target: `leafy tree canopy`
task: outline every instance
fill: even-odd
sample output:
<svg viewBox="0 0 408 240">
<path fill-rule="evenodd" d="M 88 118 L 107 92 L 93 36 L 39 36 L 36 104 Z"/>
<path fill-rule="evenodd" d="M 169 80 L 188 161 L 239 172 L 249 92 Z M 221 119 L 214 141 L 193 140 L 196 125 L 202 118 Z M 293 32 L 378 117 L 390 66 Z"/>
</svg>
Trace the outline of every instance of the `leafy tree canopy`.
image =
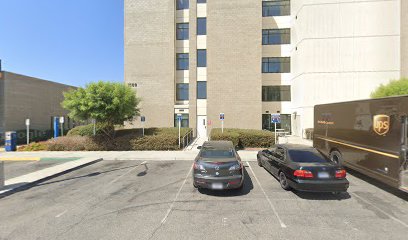
<svg viewBox="0 0 408 240">
<path fill-rule="evenodd" d="M 374 98 L 388 97 L 391 96 L 408 95 L 408 80 L 407 78 L 403 78 L 399 80 L 393 80 L 389 82 L 389 83 L 385 85 L 381 84 L 376 90 L 371 93 L 371 97 Z"/>
<path fill-rule="evenodd" d="M 130 120 L 139 114 L 139 110 L 137 107 L 140 101 L 136 96 L 135 92 L 129 87 L 121 83 L 106 82 L 100 81 L 99 82 L 87 84 L 85 88 L 80 88 L 73 90 L 64 93 L 64 100 L 61 105 L 66 109 L 70 111 L 69 116 L 74 119 L 79 120 L 83 120 L 94 119 L 98 122 L 102 122 L 112 124 L 118 124 L 122 125 L 125 121 Z"/>
</svg>

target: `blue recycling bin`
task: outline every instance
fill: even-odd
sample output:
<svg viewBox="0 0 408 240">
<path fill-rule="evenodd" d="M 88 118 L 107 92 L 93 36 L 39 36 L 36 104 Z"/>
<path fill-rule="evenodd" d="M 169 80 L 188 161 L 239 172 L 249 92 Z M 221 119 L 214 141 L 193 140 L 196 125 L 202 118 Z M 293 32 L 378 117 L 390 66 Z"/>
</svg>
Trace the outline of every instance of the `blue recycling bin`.
<svg viewBox="0 0 408 240">
<path fill-rule="evenodd" d="M 15 131 L 10 131 L 5 133 L 5 149 L 7 152 L 16 151 L 17 147 L 17 135 Z"/>
</svg>

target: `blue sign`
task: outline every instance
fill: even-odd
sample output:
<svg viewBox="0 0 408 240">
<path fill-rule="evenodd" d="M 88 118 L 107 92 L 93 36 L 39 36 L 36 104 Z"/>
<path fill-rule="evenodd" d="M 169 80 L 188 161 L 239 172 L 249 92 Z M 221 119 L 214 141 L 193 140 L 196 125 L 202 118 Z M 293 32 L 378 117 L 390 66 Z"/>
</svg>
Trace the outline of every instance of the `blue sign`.
<svg viewBox="0 0 408 240">
<path fill-rule="evenodd" d="M 177 120 L 180 121 L 182 120 L 182 114 L 177 114 Z"/>
<path fill-rule="evenodd" d="M 220 113 L 220 120 L 224 120 L 225 118 L 225 117 L 224 113 Z"/>
<path fill-rule="evenodd" d="M 271 123 L 281 123 L 281 121 L 280 114 L 271 114 Z"/>
<path fill-rule="evenodd" d="M 57 138 L 59 134 L 59 119 L 60 118 L 56 117 L 54 119 L 54 138 Z"/>
<path fill-rule="evenodd" d="M 145 116 L 141 116 L 141 122 L 145 122 Z"/>
</svg>

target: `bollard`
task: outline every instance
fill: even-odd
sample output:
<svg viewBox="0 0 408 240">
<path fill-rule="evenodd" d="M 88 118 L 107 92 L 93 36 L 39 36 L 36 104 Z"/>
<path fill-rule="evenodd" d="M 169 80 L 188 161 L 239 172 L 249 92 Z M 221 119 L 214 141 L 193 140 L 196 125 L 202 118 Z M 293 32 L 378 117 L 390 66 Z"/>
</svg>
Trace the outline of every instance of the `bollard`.
<svg viewBox="0 0 408 240">
<path fill-rule="evenodd" d="M 0 189 L 4 187 L 5 183 L 4 168 L 4 161 L 0 161 Z"/>
</svg>

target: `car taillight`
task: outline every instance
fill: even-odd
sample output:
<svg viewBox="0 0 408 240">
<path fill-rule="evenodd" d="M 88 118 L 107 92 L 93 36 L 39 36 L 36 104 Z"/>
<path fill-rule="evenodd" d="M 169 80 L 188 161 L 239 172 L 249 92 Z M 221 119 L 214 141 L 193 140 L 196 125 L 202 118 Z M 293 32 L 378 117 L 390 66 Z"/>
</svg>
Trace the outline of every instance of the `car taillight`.
<svg viewBox="0 0 408 240">
<path fill-rule="evenodd" d="M 205 170 L 203 166 L 203 165 L 200 164 L 196 162 L 194 162 L 193 167 L 195 170 L 201 169 L 199 170 Z"/>
<path fill-rule="evenodd" d="M 307 170 L 295 170 L 294 175 L 295 177 L 302 178 L 313 178 L 313 173 Z"/>
<path fill-rule="evenodd" d="M 228 169 L 231 171 L 236 170 L 240 170 L 242 167 L 243 166 L 239 163 L 238 163 L 236 164 L 235 164 Z"/>
<path fill-rule="evenodd" d="M 344 170 L 336 170 L 335 177 L 338 178 L 345 178 L 346 176 L 346 170 L 342 169 Z"/>
</svg>

